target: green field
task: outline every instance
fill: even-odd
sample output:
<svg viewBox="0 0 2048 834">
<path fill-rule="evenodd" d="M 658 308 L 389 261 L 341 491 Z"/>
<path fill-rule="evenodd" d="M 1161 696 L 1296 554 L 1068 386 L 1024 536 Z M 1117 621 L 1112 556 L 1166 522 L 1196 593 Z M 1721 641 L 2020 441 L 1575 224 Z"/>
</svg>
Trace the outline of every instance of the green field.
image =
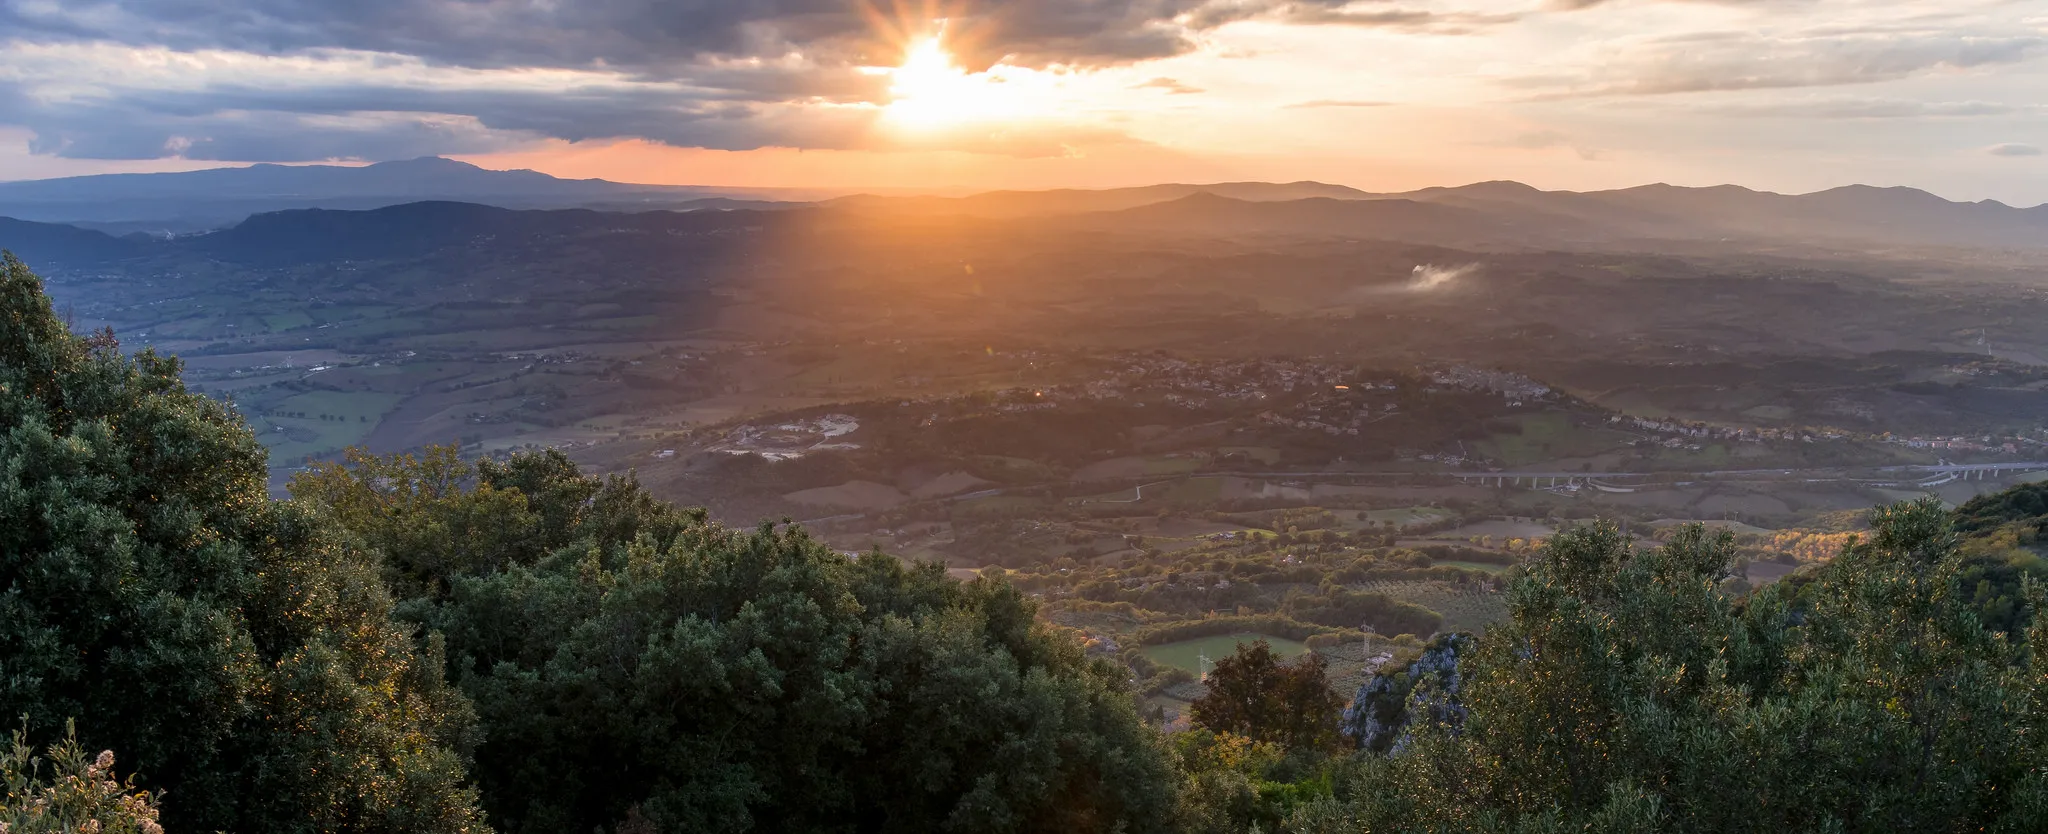
<svg viewBox="0 0 2048 834">
<path fill-rule="evenodd" d="M 1011 515 L 1031 513 L 1046 510 L 1050 504 L 1044 499 L 1020 496 L 1010 496 L 996 495 L 956 502 L 952 505 L 953 515 L 960 518 L 991 515 Z"/>
<path fill-rule="evenodd" d="M 1453 567 L 1490 573 L 1499 573 L 1508 569 L 1506 565 L 1459 560 L 1441 560 L 1432 562 L 1435 565 Z"/>
<path fill-rule="evenodd" d="M 315 322 L 308 312 L 294 312 L 267 314 L 261 316 L 263 324 L 272 332 L 284 331 L 311 326 Z"/>
<path fill-rule="evenodd" d="M 1371 510 L 1366 513 L 1366 521 L 1375 524 L 1391 522 L 1399 529 L 1438 521 L 1455 517 L 1455 513 L 1446 509 L 1427 507 L 1410 507 L 1393 509 Z"/>
<path fill-rule="evenodd" d="M 379 423 L 404 398 L 394 394 L 358 392 L 316 391 L 297 395 L 252 409 L 251 421 L 260 441 L 270 449 L 271 464 L 277 466 L 296 466 L 308 457 L 326 455 L 361 443 Z"/>
<path fill-rule="evenodd" d="M 1293 658 L 1308 652 L 1306 645 L 1298 641 L 1252 633 L 1240 633 L 1193 639 L 1142 648 L 1141 654 L 1156 663 L 1200 673 L 1200 658 L 1204 656 L 1212 663 L 1235 652 L 1239 644 L 1248 644 L 1264 639 L 1276 654 L 1284 658 Z"/>
<path fill-rule="evenodd" d="M 1051 480 L 1062 477 L 1063 473 L 1056 472 L 1043 463 L 1023 458 L 1000 456 L 979 456 L 975 458 L 977 466 L 973 473 L 1002 482 L 1035 481 Z M 989 467 L 985 471 L 979 467 Z"/>
<path fill-rule="evenodd" d="M 651 315 L 580 321 L 575 323 L 574 328 L 581 330 L 624 331 L 637 331 L 653 327 L 662 321 L 662 317 Z"/>
<path fill-rule="evenodd" d="M 1617 448 L 1628 439 L 1626 435 L 1606 429 L 1573 426 L 1570 415 L 1556 411 L 1519 417 L 1520 433 L 1501 433 L 1474 445 L 1479 454 L 1501 461 L 1504 466 L 1516 467 L 1565 458 L 1589 457 Z"/>
<path fill-rule="evenodd" d="M 1682 449 L 1672 449 L 1659 447 L 1652 458 L 1652 465 L 1658 468 L 1673 469 L 1689 469 L 1718 468 L 1728 466 L 1732 457 L 1729 448 L 1722 444 L 1710 444 L 1697 451 Z"/>
<path fill-rule="evenodd" d="M 1267 465 L 1279 464 L 1281 457 L 1281 450 L 1271 447 L 1248 446 L 1219 447 L 1218 452 L 1219 456 L 1226 456 L 1234 454 L 1241 454 L 1251 459 Z"/>
<path fill-rule="evenodd" d="M 1158 493 L 1148 492 L 1148 498 L 1161 497 L 1168 502 L 1212 504 L 1221 500 L 1223 492 L 1223 479 L 1214 477 L 1196 477 L 1178 482 Z"/>
<path fill-rule="evenodd" d="M 272 412 L 305 413 L 305 419 L 318 421 L 321 415 L 337 418 L 342 422 L 361 423 L 364 417 L 372 425 L 392 410 L 403 397 L 396 394 L 363 392 L 315 391 L 296 395 L 269 405 L 266 410 Z"/>
<path fill-rule="evenodd" d="M 1201 468 L 1203 461 L 1190 457 L 1147 456 L 1144 460 L 1144 471 L 1146 476 L 1179 475 L 1193 473 Z"/>
<path fill-rule="evenodd" d="M 1443 632 L 1465 631 L 1480 632 L 1491 624 L 1505 619 L 1507 614 L 1505 597 L 1501 594 L 1460 590 L 1445 582 L 1422 580 L 1377 580 L 1364 583 L 1360 588 L 1424 606 L 1444 615 Z"/>
</svg>

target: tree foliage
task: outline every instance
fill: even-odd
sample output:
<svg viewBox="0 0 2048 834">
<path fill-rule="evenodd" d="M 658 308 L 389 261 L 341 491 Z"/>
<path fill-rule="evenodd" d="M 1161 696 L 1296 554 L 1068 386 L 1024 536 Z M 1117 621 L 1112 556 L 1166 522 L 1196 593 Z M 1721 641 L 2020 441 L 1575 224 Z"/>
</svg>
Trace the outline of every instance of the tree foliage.
<svg viewBox="0 0 2048 834">
<path fill-rule="evenodd" d="M 1659 549 L 1638 551 L 1611 525 L 1585 527 L 1554 537 L 1529 572 L 1510 586 L 1512 621 L 1486 634 L 1458 674 L 1461 722 L 1416 720 L 1390 756 L 1364 756 L 1341 791 L 1348 801 L 1304 810 L 1295 829 L 1323 831 L 1837 831 L 2037 831 L 2048 797 L 2048 757 L 2042 747 L 2043 667 L 2034 656 L 2042 625 L 2026 641 L 1986 628 L 1960 581 L 1964 564 L 1948 512 L 1930 501 L 1885 508 L 1874 514 L 1874 531 L 1804 583 L 1780 583 L 1739 599 L 1721 590 L 1734 545 L 1695 526 Z"/>
<path fill-rule="evenodd" d="M 2029 534 L 2033 534 L 2048 528 L 2048 483 L 2022 484 L 2001 492 L 1978 496 L 1966 502 L 1956 509 L 1958 531 L 1967 535 L 1981 535 L 2011 524 L 2023 525 Z"/>
<path fill-rule="evenodd" d="M 585 477 L 560 453 L 527 454 L 470 469 L 445 450 L 417 458 L 356 458 L 302 475 L 292 487 L 384 557 L 406 615 L 447 639 L 449 674 L 475 701 L 486 734 L 475 768 L 492 819 L 506 831 L 545 832 L 621 827 L 634 814 L 665 831 L 1158 831 L 1172 802 L 1170 776 L 1156 740 L 1138 719 L 1121 670 L 1084 657 L 1077 644 L 1046 631 L 1026 597 L 1000 581 L 953 582 L 938 565 L 909 566 L 882 554 L 843 557 L 791 527 L 732 530 L 652 499 L 629 477 Z"/>
<path fill-rule="evenodd" d="M 411 633 L 388 619 L 391 600 L 372 567 L 301 507 L 267 499 L 264 451 L 228 407 L 185 390 L 176 361 L 147 351 L 124 357 L 111 339 L 80 340 L 54 316 L 39 279 L 11 255 L 0 258 L 0 714 L 25 716 L 30 738 L 50 738 L 72 717 L 84 743 L 123 751 L 154 790 L 166 794 L 165 825 L 174 829 L 282 832 L 452 832 L 480 830 L 472 792 L 463 784 L 461 752 L 472 742 L 473 718 L 460 694 L 441 684 L 440 658 L 418 654 Z"/>
<path fill-rule="evenodd" d="M 2022 637 L 2029 629 L 2034 612 L 2026 603 L 2024 588 L 2027 583 L 2048 580 L 2048 559 L 2043 559 L 2044 531 L 2048 531 L 2048 484 L 2021 484 L 2005 491 L 1974 498 L 1956 509 L 1958 532 L 1966 536 L 1962 546 L 1965 557 L 1959 582 L 1987 628 Z"/>
<path fill-rule="evenodd" d="M 1241 643 L 1234 654 L 1217 662 L 1206 679 L 1207 692 L 1189 707 L 1193 723 L 1212 731 L 1231 734 L 1293 750 L 1312 750 L 1330 747 L 1336 740 L 1337 717 L 1344 701 L 1331 689 L 1327 676 L 1327 658 L 1311 652 L 1290 663 L 1282 663 L 1264 639 L 1247 645 Z"/>
<path fill-rule="evenodd" d="M 1325 595 L 1304 595 L 1289 599 L 1283 607 L 1284 612 L 1295 619 L 1327 626 L 1353 628 L 1369 626 L 1374 633 L 1393 635 L 1406 634 L 1429 636 L 1441 629 L 1444 619 L 1441 614 L 1423 606 L 1390 597 L 1382 593 L 1349 590 L 1338 588 Z"/>
</svg>

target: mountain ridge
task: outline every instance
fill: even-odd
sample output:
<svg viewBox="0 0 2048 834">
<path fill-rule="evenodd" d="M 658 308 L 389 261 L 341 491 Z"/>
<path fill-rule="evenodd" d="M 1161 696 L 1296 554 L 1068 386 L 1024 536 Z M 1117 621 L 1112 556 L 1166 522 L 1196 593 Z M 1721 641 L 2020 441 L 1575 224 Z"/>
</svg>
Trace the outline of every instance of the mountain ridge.
<svg viewBox="0 0 2048 834">
<path fill-rule="evenodd" d="M 762 218 L 791 212 L 867 224 L 953 218 L 973 223 L 1028 223 L 1059 231 L 1120 231 L 1212 237 L 1251 235 L 1393 240 L 1459 246 L 1537 248 L 1672 241 L 2036 250 L 2048 248 L 2048 207 L 2016 208 L 1995 201 L 1955 202 L 1919 189 L 1854 185 L 1794 196 L 1729 185 L 1698 188 L 1660 184 L 1591 192 L 1546 191 L 1510 180 L 1382 194 L 1316 182 L 1168 184 L 1121 189 L 986 192 L 964 197 L 900 197 L 857 195 L 817 203 L 749 201 L 723 197 L 641 205 L 623 191 L 595 208 L 514 206 L 487 200 L 409 200 L 368 208 L 317 206 L 258 212 L 216 231 L 148 245 L 146 241 L 23 217 L 0 222 L 0 245 L 64 264 L 96 263 L 163 250 L 268 263 L 291 260 L 294 246 L 323 257 L 359 250 L 362 256 L 413 254 L 493 235 L 538 236 L 624 231 L 694 234 L 696 230 L 769 221 Z M 432 169 L 495 178 L 501 174 L 449 159 L 387 164 L 380 176 Z"/>
<path fill-rule="evenodd" d="M 197 232 L 229 227 L 259 213 L 308 208 L 369 210 L 429 200 L 483 203 L 509 208 L 576 208 L 602 204 L 613 207 L 684 208 L 706 200 L 762 200 L 805 195 L 771 189 L 636 184 L 597 179 L 568 179 L 526 169 L 500 171 L 439 156 L 358 166 L 269 164 L 150 174 L 113 174 L 0 182 L 0 215 L 31 221 L 97 225 L 118 231 Z"/>
</svg>

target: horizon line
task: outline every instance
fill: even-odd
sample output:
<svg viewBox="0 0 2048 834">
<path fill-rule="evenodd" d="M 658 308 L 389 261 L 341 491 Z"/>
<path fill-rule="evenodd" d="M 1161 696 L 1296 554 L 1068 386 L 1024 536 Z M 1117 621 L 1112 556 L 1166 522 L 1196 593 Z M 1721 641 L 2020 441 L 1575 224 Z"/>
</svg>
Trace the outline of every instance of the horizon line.
<svg viewBox="0 0 2048 834">
<path fill-rule="evenodd" d="M 727 185 L 707 183 L 650 183 L 596 178 L 565 177 L 530 168 L 491 168 L 448 156 L 430 155 L 417 157 L 368 161 L 352 160 L 323 160 L 292 162 L 225 162 L 216 167 L 179 171 L 117 172 L 23 179 L 0 180 L 0 186 L 120 177 L 174 176 L 264 167 L 299 168 L 359 168 L 433 160 L 451 162 L 490 173 L 535 173 L 562 182 L 590 182 L 668 190 L 708 189 L 761 192 L 810 191 L 832 193 L 831 197 L 787 202 L 808 202 L 864 196 L 908 198 L 917 197 L 956 199 L 993 194 L 1038 194 L 1058 192 L 1103 192 L 1175 186 L 1195 188 L 1248 185 L 1312 185 L 1344 188 L 1377 197 L 1398 197 L 1434 190 L 1453 190 L 1498 184 L 1522 186 L 1546 194 L 1604 194 L 1659 187 L 1693 190 L 1735 188 L 1763 196 L 1804 197 L 1852 188 L 1918 191 L 1956 205 L 1997 205 L 2018 210 L 2048 208 L 2048 200 L 2029 206 L 2016 205 L 1995 199 L 1970 200 L 1956 199 L 1924 187 L 1911 185 L 1879 185 L 1856 181 L 1805 192 L 1774 191 L 1731 182 L 1708 185 L 1679 185 L 1666 181 L 1646 182 L 1630 186 L 1586 190 L 1548 189 L 1513 179 L 1486 179 L 1451 185 L 1435 185 L 1402 191 L 1378 191 L 1347 183 L 1316 179 L 1284 181 L 1251 179 L 1202 182 L 1168 181 L 1116 186 L 1052 185 L 1042 188 L 987 187 L 960 185 L 918 187 L 884 186 Z M 414 202 L 432 201 L 440 198 L 425 198 Z"/>
</svg>

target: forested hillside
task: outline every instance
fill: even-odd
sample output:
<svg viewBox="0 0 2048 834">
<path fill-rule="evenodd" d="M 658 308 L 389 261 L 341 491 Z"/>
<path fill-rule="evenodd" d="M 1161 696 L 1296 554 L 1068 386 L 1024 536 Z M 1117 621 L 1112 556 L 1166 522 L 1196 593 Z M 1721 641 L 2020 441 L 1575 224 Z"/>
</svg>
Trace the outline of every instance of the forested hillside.
<svg viewBox="0 0 2048 834">
<path fill-rule="evenodd" d="M 1352 693 L 1333 691 L 1319 654 L 1288 663 L 1259 644 L 1217 663 L 1187 727 L 1154 728 L 1140 719 L 1130 669 L 1084 648 L 998 573 L 966 583 L 879 552 L 848 557 L 784 522 L 737 530 L 654 498 L 630 476 L 592 477 L 552 452 L 470 463 L 450 451 L 352 458 L 302 473 L 283 502 L 264 494 L 265 454 L 230 408 L 185 390 L 178 361 L 66 330 L 29 268 L 9 257 L 0 268 L 0 713 L 21 718 L 0 821 L 22 831 L 445 832 L 1238 832 L 2035 831 L 2048 815 L 2048 682 L 2032 547 L 2046 506 L 2031 486 L 1949 512 L 1933 501 L 1884 507 L 1840 555 L 1757 590 L 1729 580 L 1735 543 L 1692 525 L 1653 549 L 1597 521 L 1563 532 L 1503 575 L 1509 617 L 1482 635 L 1440 635 Z M 93 797 L 35 803 L 89 783 Z M 23 751 L 56 746 L 40 769 Z"/>
<path fill-rule="evenodd" d="M 121 767 L 162 797 L 167 831 L 695 831 L 1161 831 L 1173 797 L 1155 737 L 1140 724 L 1119 673 L 1035 621 L 1030 603 L 1001 583 L 960 584 L 880 555 L 847 559 L 791 529 L 730 530 L 652 499 L 629 480 L 586 478 L 552 455 L 473 471 L 448 458 L 317 472 L 297 484 L 301 501 L 265 498 L 262 451 L 227 407 L 184 390 L 177 361 L 66 333 L 29 269 L 9 257 L 0 291 L 0 629 L 0 713 L 25 716 L 27 737 L 48 744 L 71 719 L 84 746 L 119 750 Z"/>
</svg>

